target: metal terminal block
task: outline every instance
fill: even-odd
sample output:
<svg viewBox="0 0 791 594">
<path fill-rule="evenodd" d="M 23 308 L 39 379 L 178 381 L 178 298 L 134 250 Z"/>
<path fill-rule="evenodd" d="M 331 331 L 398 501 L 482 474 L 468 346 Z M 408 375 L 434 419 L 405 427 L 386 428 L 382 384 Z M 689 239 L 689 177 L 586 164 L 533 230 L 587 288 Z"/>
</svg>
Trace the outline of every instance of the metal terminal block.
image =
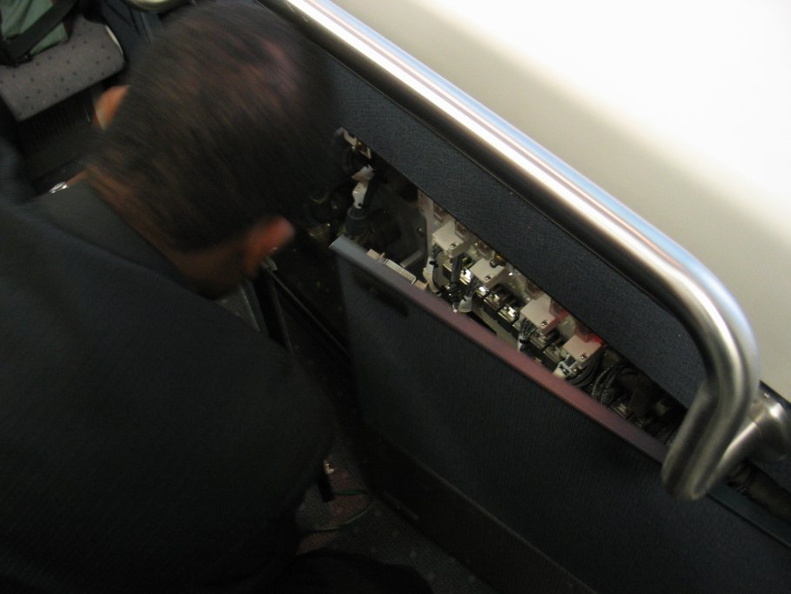
<svg viewBox="0 0 791 594">
<path fill-rule="evenodd" d="M 578 372 L 579 368 L 576 362 L 570 357 L 569 357 L 559 362 L 553 373 L 556 377 L 560 377 L 565 379 L 576 374 Z"/>
<path fill-rule="evenodd" d="M 454 220 L 450 220 L 443 225 L 433 233 L 432 237 L 433 243 L 440 247 L 446 256 L 451 259 L 455 258 L 465 252 L 472 242 L 472 238 L 469 233 L 464 239 L 458 235 L 456 231 L 456 224 Z"/>
<path fill-rule="evenodd" d="M 593 336 L 583 337 L 579 335 L 575 335 L 563 345 L 564 350 L 575 360 L 578 368 L 584 368 L 596 353 L 601 349 L 602 345 L 601 340 Z"/>
<path fill-rule="evenodd" d="M 487 305 L 496 311 L 501 309 L 505 305 L 506 301 L 509 297 L 509 295 L 502 291 L 499 290 L 495 291 L 491 291 L 485 296 L 484 301 Z"/>
<path fill-rule="evenodd" d="M 514 324 L 519 317 L 519 310 L 511 305 L 506 305 L 497 312 L 499 316 L 509 324 Z"/>
<path fill-rule="evenodd" d="M 471 272 L 485 287 L 490 289 L 504 280 L 507 272 L 506 268 L 498 262 L 481 259 L 472 266 Z"/>
<path fill-rule="evenodd" d="M 568 315 L 566 311 L 554 305 L 550 296 L 545 293 L 537 298 L 527 303 L 521 310 L 522 316 L 534 325 L 539 333 L 546 334 L 551 331 Z"/>
<path fill-rule="evenodd" d="M 473 275 L 470 269 L 466 268 L 460 272 L 459 282 L 468 287 L 473 280 Z"/>
<path fill-rule="evenodd" d="M 475 289 L 475 294 L 479 296 L 479 297 L 483 299 L 484 298 L 489 294 L 490 290 L 483 285 L 479 284 Z"/>
</svg>

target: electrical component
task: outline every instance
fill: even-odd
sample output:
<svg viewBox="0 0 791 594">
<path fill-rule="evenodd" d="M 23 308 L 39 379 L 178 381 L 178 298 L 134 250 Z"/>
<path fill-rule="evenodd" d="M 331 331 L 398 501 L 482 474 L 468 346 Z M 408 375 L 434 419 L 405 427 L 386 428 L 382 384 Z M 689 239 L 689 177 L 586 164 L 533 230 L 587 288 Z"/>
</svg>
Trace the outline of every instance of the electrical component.
<svg viewBox="0 0 791 594">
<path fill-rule="evenodd" d="M 683 414 L 683 408 L 585 326 L 525 275 L 497 253 L 497 249 L 476 236 L 450 213 L 392 169 L 359 140 L 348 134 L 344 137 L 350 145 L 345 153 L 343 169 L 348 177 L 343 186 L 312 205 L 312 219 L 316 224 L 315 233 L 322 238 L 333 231 L 345 234 L 367 249 L 369 255 L 417 287 L 430 291 L 443 300 L 457 313 L 468 315 L 491 330 L 500 338 L 600 403 L 665 443 L 674 435 Z M 343 206 L 347 209 L 343 227 L 336 223 Z"/>
<path fill-rule="evenodd" d="M 527 303 L 521 310 L 521 315 L 535 326 L 540 334 L 546 334 L 552 331 L 569 313 L 555 304 L 549 295 L 543 294 Z"/>
<path fill-rule="evenodd" d="M 501 283 L 507 273 L 505 266 L 500 264 L 495 260 L 480 259 L 471 267 L 470 271 L 480 282 L 485 288 L 490 289 Z"/>
<path fill-rule="evenodd" d="M 575 360 L 578 367 L 584 368 L 593 357 L 602 347 L 601 339 L 596 336 L 589 335 L 584 337 L 576 333 L 572 338 L 567 341 L 563 346 L 564 350 Z"/>
<path fill-rule="evenodd" d="M 576 333 L 564 343 L 562 348 L 566 352 L 567 356 L 559 362 L 553 373 L 557 376 L 569 379 L 577 378 L 583 370 L 585 370 L 601 350 L 603 345 L 601 339 L 594 335 Z M 581 379 L 574 385 L 580 385 L 588 375 Z"/>
<path fill-rule="evenodd" d="M 434 279 L 434 275 L 437 265 L 437 259 L 442 249 L 438 246 L 434 246 L 431 251 L 426 264 L 423 270 L 423 276 L 429 288 L 433 293 L 437 293 L 439 289 L 435 283 Z"/>
<path fill-rule="evenodd" d="M 427 286 L 426 283 L 419 281 L 416 276 L 397 263 L 387 258 L 383 255 L 372 249 L 367 251 L 367 255 L 378 262 L 397 273 L 411 284 L 416 286 L 421 289 L 425 290 Z"/>
<path fill-rule="evenodd" d="M 432 234 L 432 240 L 435 245 L 439 246 L 448 259 L 453 259 L 463 254 L 472 242 L 472 238 L 470 234 L 465 238 L 458 235 L 455 221 L 450 220 Z"/>
</svg>

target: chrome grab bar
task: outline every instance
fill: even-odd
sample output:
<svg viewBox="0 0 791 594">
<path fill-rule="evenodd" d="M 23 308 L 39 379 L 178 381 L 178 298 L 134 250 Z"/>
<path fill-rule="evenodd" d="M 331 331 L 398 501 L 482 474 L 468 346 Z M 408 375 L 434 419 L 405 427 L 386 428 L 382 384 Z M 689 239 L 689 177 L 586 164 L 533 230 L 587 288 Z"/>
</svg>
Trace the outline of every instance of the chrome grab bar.
<svg viewBox="0 0 791 594">
<path fill-rule="evenodd" d="M 124 0 L 124 2 L 132 7 L 144 12 L 152 12 L 157 13 L 169 11 L 182 5 L 186 4 L 191 0 Z"/>
<path fill-rule="evenodd" d="M 702 356 L 707 375 L 663 463 L 662 478 L 669 493 L 683 499 L 700 499 L 772 431 L 754 429 L 763 421 L 751 421 L 748 413 L 751 408 L 761 410 L 763 394 L 759 394 L 759 365 L 756 343 L 749 324 L 737 303 L 719 280 L 689 253 L 548 151 L 328 0 L 265 0 L 261 2 L 294 21 L 315 41 L 410 112 L 431 123 L 431 127 L 518 193 L 536 197 L 531 203 L 671 311 L 685 325 Z M 785 429 L 774 432 L 787 436 L 790 415 L 786 412 L 752 415 Z M 741 444 L 731 447 L 739 435 L 745 436 Z M 539 193 L 530 191 L 538 185 L 546 191 Z"/>
</svg>

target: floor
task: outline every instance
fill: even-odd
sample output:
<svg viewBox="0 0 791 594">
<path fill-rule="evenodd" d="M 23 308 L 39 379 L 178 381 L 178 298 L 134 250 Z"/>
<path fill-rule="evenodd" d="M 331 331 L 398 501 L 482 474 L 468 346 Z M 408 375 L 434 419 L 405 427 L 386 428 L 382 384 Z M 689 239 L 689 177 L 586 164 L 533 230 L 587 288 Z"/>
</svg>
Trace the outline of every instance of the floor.
<svg viewBox="0 0 791 594">
<path fill-rule="evenodd" d="M 338 428 L 335 446 L 328 459 L 330 481 L 334 492 L 343 494 L 327 505 L 322 501 L 318 489 L 311 489 L 299 514 L 300 524 L 306 531 L 314 531 L 303 540 L 302 551 L 325 547 L 366 555 L 384 562 L 410 566 L 418 570 L 431 585 L 435 594 L 496 594 L 496 591 L 422 533 L 385 503 L 370 495 L 364 472 L 365 440 L 360 430 L 361 422 L 354 398 L 353 380 L 346 356 L 334 341 L 318 333 L 309 320 L 290 307 L 285 306 L 285 317 L 289 340 L 300 364 L 325 391 L 335 407 Z"/>
</svg>

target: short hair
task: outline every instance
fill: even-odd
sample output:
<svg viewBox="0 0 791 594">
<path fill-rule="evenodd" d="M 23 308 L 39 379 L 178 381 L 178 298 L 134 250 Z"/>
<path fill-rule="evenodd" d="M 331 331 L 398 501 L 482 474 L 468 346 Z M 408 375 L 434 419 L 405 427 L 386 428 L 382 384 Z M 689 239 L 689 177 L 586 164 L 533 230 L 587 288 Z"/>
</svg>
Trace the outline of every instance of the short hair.
<svg viewBox="0 0 791 594">
<path fill-rule="evenodd" d="M 328 158 L 333 128 L 330 86 L 323 57 L 298 31 L 265 8 L 248 2 L 221 2 L 183 9 L 184 13 L 141 52 L 129 75 L 129 91 L 86 165 L 89 183 L 98 189 L 106 201 L 134 227 L 170 248 L 187 252 L 210 247 L 240 234 L 257 222 L 273 215 L 288 216 L 296 211 L 295 204 L 320 187 L 323 175 L 329 170 Z M 119 198 L 109 194 L 120 186 L 123 190 Z"/>
</svg>

